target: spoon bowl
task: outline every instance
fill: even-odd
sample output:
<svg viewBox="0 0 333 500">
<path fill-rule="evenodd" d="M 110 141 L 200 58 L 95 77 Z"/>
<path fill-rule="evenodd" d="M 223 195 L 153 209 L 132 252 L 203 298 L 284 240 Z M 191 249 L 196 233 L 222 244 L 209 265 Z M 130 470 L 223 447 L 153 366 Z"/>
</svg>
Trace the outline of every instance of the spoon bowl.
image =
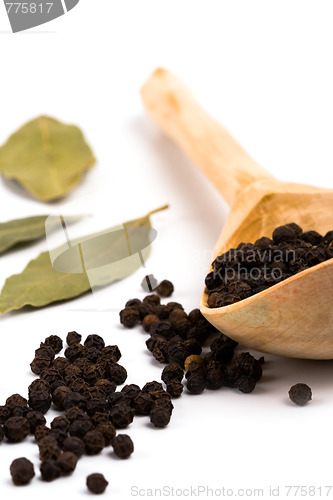
<svg viewBox="0 0 333 500">
<path fill-rule="evenodd" d="M 142 95 L 147 111 L 164 132 L 177 142 L 180 146 L 210 179 L 231 206 L 229 215 L 213 251 L 212 260 L 229 249 L 237 247 L 240 242 L 253 242 L 264 235 L 270 237 L 275 227 L 292 222 L 299 224 L 304 231 L 314 229 L 323 235 L 332 228 L 333 190 L 292 183 L 282 182 L 275 179 L 252 159 L 247 154 L 229 134 L 200 107 L 186 86 L 175 76 L 163 69 L 157 69 L 142 89 Z M 243 345 L 263 352 L 291 357 L 315 359 L 333 359 L 333 258 L 295 275 L 257 294 L 228 306 L 213 308 L 207 306 L 207 294 L 204 289 L 200 305 L 201 312 L 216 328 Z"/>
</svg>

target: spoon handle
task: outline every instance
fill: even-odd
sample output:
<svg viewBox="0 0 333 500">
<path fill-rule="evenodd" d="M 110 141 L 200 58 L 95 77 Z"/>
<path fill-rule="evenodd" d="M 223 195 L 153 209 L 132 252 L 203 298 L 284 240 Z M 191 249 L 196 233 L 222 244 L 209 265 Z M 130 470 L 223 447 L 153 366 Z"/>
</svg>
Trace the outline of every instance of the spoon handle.
<svg viewBox="0 0 333 500">
<path fill-rule="evenodd" d="M 254 161 L 240 146 L 225 129 L 209 116 L 199 105 L 186 85 L 171 73 L 163 69 L 157 69 L 144 85 L 141 92 L 146 109 L 155 122 L 161 127 L 163 131 L 175 141 L 200 168 L 224 197 L 231 206 L 246 186 L 255 181 L 262 179 L 272 179 L 273 177 Z"/>
</svg>

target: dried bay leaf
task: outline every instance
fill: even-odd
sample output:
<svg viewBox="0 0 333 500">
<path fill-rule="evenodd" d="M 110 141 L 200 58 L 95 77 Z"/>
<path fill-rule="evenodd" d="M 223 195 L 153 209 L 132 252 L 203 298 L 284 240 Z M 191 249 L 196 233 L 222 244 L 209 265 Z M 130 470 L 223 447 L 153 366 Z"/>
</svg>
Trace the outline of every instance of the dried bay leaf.
<svg viewBox="0 0 333 500">
<path fill-rule="evenodd" d="M 40 239 L 45 237 L 45 223 L 48 219 L 49 229 L 50 231 L 56 227 L 56 218 L 48 215 L 41 215 L 39 216 L 35 216 L 12 220 L 4 223 L 0 223 L 0 254 L 4 253 L 15 245 Z M 77 220 L 82 217 L 71 216 L 73 217 L 66 216 L 66 222 L 69 223 Z"/>
<path fill-rule="evenodd" d="M 0 149 L 0 172 L 4 177 L 16 180 L 35 197 L 44 201 L 50 201 L 64 196 L 79 183 L 85 171 L 95 165 L 95 158 L 80 129 L 73 125 L 64 124 L 55 119 L 45 116 L 41 116 L 22 126 L 18 131 L 14 133 Z"/>
<path fill-rule="evenodd" d="M 123 278 L 129 275 L 142 266 L 149 254 L 152 241 L 156 236 L 156 231 L 151 228 L 150 216 L 158 211 L 166 209 L 166 205 L 138 219 L 132 220 L 116 227 L 71 241 L 49 252 L 44 252 L 29 263 L 22 273 L 14 275 L 7 279 L 0 295 L 0 314 L 19 309 L 27 305 L 35 307 L 41 307 L 56 302 L 70 299 L 78 296 L 96 287 L 102 286 Z"/>
</svg>

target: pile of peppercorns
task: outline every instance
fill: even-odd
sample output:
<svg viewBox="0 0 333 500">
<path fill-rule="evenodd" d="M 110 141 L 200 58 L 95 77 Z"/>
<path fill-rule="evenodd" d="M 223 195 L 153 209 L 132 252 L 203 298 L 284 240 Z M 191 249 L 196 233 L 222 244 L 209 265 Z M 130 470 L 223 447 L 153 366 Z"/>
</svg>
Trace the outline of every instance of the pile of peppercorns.
<svg viewBox="0 0 333 500">
<path fill-rule="evenodd" d="M 83 454 L 92 455 L 100 453 L 104 447 L 111 445 L 116 456 L 123 459 L 129 458 L 135 448 L 128 434 L 116 434 L 117 430 L 126 428 L 133 420 L 134 414 L 143 414 L 145 395 L 152 399 L 151 410 L 155 410 L 156 416 L 151 420 L 157 425 L 161 424 L 158 409 L 172 406 L 169 395 L 158 382 L 147 383 L 142 390 L 134 384 L 124 386 L 120 392 L 116 390 L 117 386 L 124 383 L 127 377 L 126 369 L 118 363 L 121 356 L 118 346 L 114 345 L 105 346 L 104 340 L 98 335 L 88 335 L 83 345 L 80 334 L 70 331 L 67 336 L 67 346 L 63 356 L 55 356 L 63 347 L 61 338 L 55 335 L 48 337 L 35 352 L 35 357 L 31 364 L 32 372 L 39 376 L 29 386 L 27 399 L 18 394 L 11 395 L 0 409 L 0 441 L 6 438 L 8 442 L 20 442 L 30 434 L 34 434 L 39 450 L 41 478 L 45 481 L 52 481 L 74 471 L 78 460 Z M 15 485 L 27 484 L 35 474 L 33 464 L 25 458 L 20 458 L 13 461 L 9 468 Z M 107 482 L 101 474 L 92 474 L 87 479 L 87 486 L 92 492 L 101 493 L 107 487 Z M 50 409 L 52 402 L 56 409 L 64 413 L 54 418 L 48 427 L 44 414 Z"/>
<path fill-rule="evenodd" d="M 227 306 L 256 294 L 294 275 L 329 259 L 333 258 L 333 231 L 329 231 L 324 237 L 314 230 L 304 232 L 295 222 L 277 227 L 272 234 L 272 238 L 262 237 L 253 243 L 240 243 L 236 248 L 232 248 L 217 257 L 212 264 L 212 270 L 206 277 L 205 282 L 208 295 L 207 306 L 213 308 Z"/>
<path fill-rule="evenodd" d="M 134 451 L 133 442 L 127 434 L 117 434 L 117 429 L 123 429 L 131 424 L 135 415 L 148 415 L 154 427 L 165 427 L 170 422 L 173 406 L 171 399 L 179 397 L 183 391 L 184 372 L 188 391 L 193 394 L 201 394 L 205 389 L 216 390 L 224 386 L 235 388 L 244 393 L 252 392 L 262 375 L 263 356 L 257 360 L 247 351 L 234 356 L 234 351 L 237 343 L 215 329 L 202 315 L 198 308 L 186 314 L 181 304 L 173 301 L 163 305 L 158 295 L 152 294 L 142 299 L 130 299 L 120 314 L 121 323 L 129 329 L 140 323 L 150 336 L 146 342 L 147 348 L 158 361 L 165 364 L 161 377 L 166 386 L 166 391 L 160 382 L 154 381 L 146 383 L 142 389 L 135 384 L 124 385 L 120 392 L 115 389 L 126 381 L 128 371 L 117 362 L 122 357 L 117 345 L 106 345 L 99 335 L 88 335 L 83 345 L 78 332 L 69 332 L 66 339 L 68 345 L 63 356 L 56 356 L 63 348 L 62 339 L 56 335 L 51 335 L 41 343 L 30 366 L 32 372 L 39 376 L 28 387 L 28 400 L 17 393 L 8 397 L 5 405 L 0 406 L 0 442 L 5 438 L 10 442 L 20 442 L 30 434 L 34 435 L 39 450 L 41 480 L 49 482 L 73 472 L 81 455 L 97 455 L 107 446 L 112 446 L 116 456 L 122 459 L 128 459 Z M 34 466 L 27 458 L 22 457 L 11 462 L 10 471 L 15 486 L 29 483 L 35 474 Z M 312 397 L 311 389 L 306 384 L 297 384 L 289 390 L 290 399 L 297 405 L 305 405 Z M 93 493 L 103 493 L 109 483 L 99 472 L 88 475 L 86 482 L 88 489 Z M 170 281 L 164 280 L 155 290 L 163 297 L 169 297 L 175 289 Z M 54 418 L 48 427 L 44 416 L 53 404 L 56 409 L 64 413 Z M 211 335 L 215 336 L 208 351 L 203 355 L 202 348 Z"/>
<path fill-rule="evenodd" d="M 256 359 L 248 352 L 241 353 L 234 357 L 234 351 L 237 343 L 220 332 L 207 321 L 198 309 L 194 309 L 188 315 L 184 310 L 182 305 L 177 302 L 169 302 L 164 305 L 157 294 L 146 295 L 142 301 L 136 298 L 127 301 L 124 308 L 120 313 L 120 321 L 126 328 L 131 328 L 140 323 L 149 336 L 146 342 L 147 347 L 157 361 L 166 364 L 161 377 L 166 386 L 167 393 L 173 398 L 179 397 L 183 391 L 184 369 L 187 389 L 191 394 L 200 394 L 206 389 L 216 390 L 224 386 L 236 388 L 245 393 L 252 392 L 262 375 L 262 366 L 264 358 Z M 169 297 L 175 288 L 170 281 L 165 280 L 154 290 L 163 297 Z M 210 350 L 203 355 L 202 350 L 203 346 L 213 334 L 216 338 L 210 343 Z"/>
</svg>

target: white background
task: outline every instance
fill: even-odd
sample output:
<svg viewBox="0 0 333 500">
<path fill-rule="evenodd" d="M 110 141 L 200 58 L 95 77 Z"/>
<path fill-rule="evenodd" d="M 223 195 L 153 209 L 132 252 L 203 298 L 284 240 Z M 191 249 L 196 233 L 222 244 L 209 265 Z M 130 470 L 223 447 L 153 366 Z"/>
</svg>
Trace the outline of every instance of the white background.
<svg viewBox="0 0 333 500">
<path fill-rule="evenodd" d="M 31 215 L 53 212 L 93 214 L 72 229 L 74 234 L 85 234 L 95 227 L 107 228 L 169 202 L 171 209 L 155 216 L 152 223 L 159 233 L 146 268 L 159 279 L 168 278 L 175 283 L 174 299 L 182 302 L 188 311 L 198 305 L 210 255 L 229 208 L 199 171 L 147 118 L 140 100 L 140 87 L 155 68 L 163 65 L 185 79 L 207 110 L 226 126 L 256 160 L 280 179 L 328 187 L 333 185 L 333 108 L 332 87 L 333 7 L 331 1 L 270 1 L 122 0 L 82 0 L 69 14 L 37 29 L 15 35 L 11 34 L 4 7 L 0 4 L 0 144 L 25 121 L 44 113 L 81 126 L 99 161 L 82 182 L 66 199 L 48 205 L 34 200 L 15 183 L 0 179 L 1 221 Z M 247 395 L 228 389 L 191 396 L 186 393 L 176 402 L 171 425 L 163 430 L 152 429 L 146 418 L 137 418 L 128 431 L 135 444 L 135 452 L 129 461 L 116 460 L 108 448 L 99 456 L 81 459 L 74 475 L 47 485 L 39 480 L 37 447 L 29 442 L 16 445 L 0 444 L 0 486 L 2 498 L 55 498 L 62 494 L 77 498 L 86 497 L 85 476 L 92 472 L 103 472 L 110 483 L 106 494 L 118 499 L 131 498 L 131 486 L 146 488 L 205 486 L 215 489 L 227 488 L 240 496 L 239 488 L 249 489 L 243 496 L 251 496 L 251 488 L 263 488 L 267 499 L 271 487 L 280 487 L 279 498 L 287 498 L 285 485 L 319 486 L 314 498 L 326 497 L 326 486 L 333 485 L 331 457 L 333 409 L 332 362 L 306 361 L 265 356 L 264 376 L 253 393 Z M 122 362 L 128 371 L 128 382 L 141 384 L 160 377 L 161 366 L 150 357 L 145 348 L 146 335 L 138 328 L 126 331 L 119 324 L 118 311 L 130 296 L 144 297 L 140 285 L 144 270 L 95 294 L 43 309 L 8 314 L 0 318 L 0 405 L 13 391 L 26 395 L 27 386 L 33 379 L 28 366 L 40 341 L 52 333 L 63 337 L 72 329 L 84 335 L 100 333 L 109 344 L 117 343 L 123 354 Z M 29 260 L 47 247 L 45 241 L 0 257 L 0 286 L 9 275 L 22 271 Z M 8 469 L 12 459 L 25 455 L 36 464 L 36 477 L 28 487 L 12 487 Z M 313 401 L 303 409 L 292 405 L 288 399 L 288 388 L 299 381 L 308 383 L 313 389 Z"/>
</svg>

